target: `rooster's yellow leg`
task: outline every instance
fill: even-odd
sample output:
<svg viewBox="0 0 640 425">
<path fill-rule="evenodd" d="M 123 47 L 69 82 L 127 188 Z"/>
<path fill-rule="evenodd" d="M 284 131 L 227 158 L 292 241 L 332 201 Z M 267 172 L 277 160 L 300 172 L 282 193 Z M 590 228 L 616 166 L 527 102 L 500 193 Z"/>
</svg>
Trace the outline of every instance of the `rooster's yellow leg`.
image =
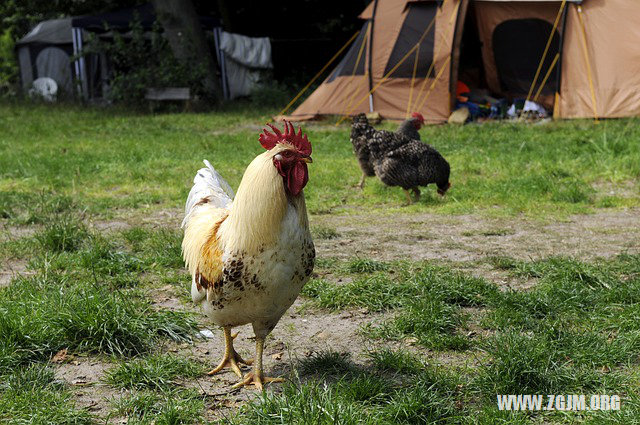
<svg viewBox="0 0 640 425">
<path fill-rule="evenodd" d="M 264 342 L 264 338 L 260 338 L 256 337 L 256 354 L 254 366 L 254 370 L 246 375 L 242 381 L 232 386 L 232 388 L 238 388 L 243 386 L 254 385 L 259 390 L 263 390 L 263 384 L 271 382 L 284 382 L 283 378 L 264 377 L 262 361 Z"/>
<path fill-rule="evenodd" d="M 230 367 L 239 377 L 243 376 L 238 364 L 239 363 L 250 365 L 253 362 L 244 360 L 235 350 L 233 346 L 233 341 L 237 334 L 231 336 L 231 328 L 223 327 L 225 342 L 225 352 L 222 360 L 219 365 L 206 374 L 210 376 L 217 373 L 226 367 Z"/>
</svg>

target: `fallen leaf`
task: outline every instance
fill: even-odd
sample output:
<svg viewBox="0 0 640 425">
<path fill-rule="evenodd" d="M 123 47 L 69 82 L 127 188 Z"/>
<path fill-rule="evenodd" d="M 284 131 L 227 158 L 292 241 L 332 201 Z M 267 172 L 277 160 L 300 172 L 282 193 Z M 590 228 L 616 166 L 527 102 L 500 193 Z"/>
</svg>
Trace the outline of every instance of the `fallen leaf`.
<svg viewBox="0 0 640 425">
<path fill-rule="evenodd" d="M 405 343 L 410 346 L 411 346 L 415 345 L 418 341 L 418 339 L 414 337 L 410 337 L 405 339 Z"/>
<path fill-rule="evenodd" d="M 56 353 L 51 360 L 51 363 L 62 363 L 66 360 L 67 356 L 67 349 L 65 348 Z"/>
<path fill-rule="evenodd" d="M 280 360 L 282 359 L 283 353 L 281 352 L 277 353 L 276 353 L 271 356 L 273 360 Z"/>
</svg>

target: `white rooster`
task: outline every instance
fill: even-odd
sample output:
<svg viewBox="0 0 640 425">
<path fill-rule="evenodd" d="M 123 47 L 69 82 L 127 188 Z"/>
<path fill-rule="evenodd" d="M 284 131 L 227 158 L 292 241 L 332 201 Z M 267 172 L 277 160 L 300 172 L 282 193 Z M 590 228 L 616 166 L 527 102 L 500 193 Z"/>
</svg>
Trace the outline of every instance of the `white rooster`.
<svg viewBox="0 0 640 425">
<path fill-rule="evenodd" d="M 297 134 L 290 123 L 285 122 L 284 133 L 269 124 L 275 133 L 264 130 L 258 140 L 267 151 L 256 157 L 247 167 L 234 200 L 232 189 L 207 161 L 194 178 L 194 183 L 187 200 L 183 225 L 185 232 L 182 245 L 184 260 L 192 275 L 192 300 L 200 304 L 213 322 L 224 329 L 225 351 L 222 362 L 208 374 L 213 375 L 228 366 L 242 379 L 242 373 L 237 363 L 251 364 L 242 359 L 233 347 L 232 327 L 251 323 L 255 334 L 256 352 L 253 371 L 247 374 L 235 387 L 254 384 L 260 390 L 264 383 L 282 380 L 263 376 L 262 354 L 265 338 L 274 328 L 282 316 L 295 300 L 312 273 L 315 256 L 315 251 L 310 232 L 303 190 L 308 180 L 307 163 L 311 162 L 311 145 L 300 129 Z"/>
</svg>

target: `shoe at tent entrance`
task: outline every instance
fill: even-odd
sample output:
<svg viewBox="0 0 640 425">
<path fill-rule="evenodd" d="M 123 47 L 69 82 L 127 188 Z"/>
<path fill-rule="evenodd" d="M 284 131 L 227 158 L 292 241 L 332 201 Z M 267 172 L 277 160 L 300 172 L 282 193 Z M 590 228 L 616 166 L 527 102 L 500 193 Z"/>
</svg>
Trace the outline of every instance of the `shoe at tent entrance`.
<svg viewBox="0 0 640 425">
<path fill-rule="evenodd" d="M 358 113 L 377 113 L 384 119 L 403 120 L 413 112 L 420 112 L 428 123 L 445 123 L 456 106 L 456 89 L 460 80 L 470 87 L 510 101 L 518 99 L 543 105 L 552 112 L 554 118 L 610 118 L 640 115 L 640 39 L 640 2 L 633 0 L 557 0 L 553 1 L 489 0 L 458 0 L 424 1 L 373 0 L 359 16 L 363 21 L 362 27 L 275 119 L 299 121 L 338 115 L 340 122 Z M 324 82 L 292 111 L 292 107 L 315 81 L 324 75 Z"/>
</svg>

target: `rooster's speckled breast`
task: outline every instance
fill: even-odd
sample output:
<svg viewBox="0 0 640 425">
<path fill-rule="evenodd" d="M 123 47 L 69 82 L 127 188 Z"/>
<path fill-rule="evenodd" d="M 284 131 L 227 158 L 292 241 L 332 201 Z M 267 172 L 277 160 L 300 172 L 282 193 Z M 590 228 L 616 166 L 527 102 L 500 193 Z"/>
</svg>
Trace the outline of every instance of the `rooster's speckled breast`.
<svg viewBox="0 0 640 425">
<path fill-rule="evenodd" d="M 215 282 L 205 282 L 208 289 L 206 298 L 202 300 L 203 309 L 218 326 L 232 327 L 253 323 L 255 329 L 264 330 L 268 334 L 278 322 L 280 318 L 293 303 L 304 285 L 308 281 L 313 269 L 315 258 L 315 250 L 308 227 L 300 225 L 297 211 L 293 205 L 289 203 L 282 225 L 278 242 L 271 246 L 259 246 L 257 252 L 250 254 L 245 251 L 224 252 L 222 257 L 223 267 L 221 277 Z"/>
</svg>

